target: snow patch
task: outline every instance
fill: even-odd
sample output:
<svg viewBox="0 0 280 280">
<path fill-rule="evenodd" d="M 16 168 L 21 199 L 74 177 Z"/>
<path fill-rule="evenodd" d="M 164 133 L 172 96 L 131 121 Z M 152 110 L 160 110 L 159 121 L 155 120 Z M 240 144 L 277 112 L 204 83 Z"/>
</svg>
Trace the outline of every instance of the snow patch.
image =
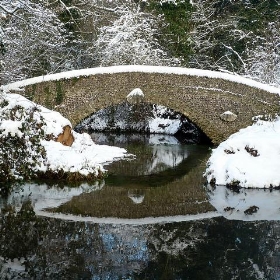
<svg viewBox="0 0 280 280">
<path fill-rule="evenodd" d="M 41 120 L 44 120 L 45 124 L 43 127 L 44 132 L 47 134 L 52 134 L 56 136 L 63 132 L 63 127 L 68 125 L 71 127 L 70 121 L 64 117 L 59 113 L 48 109 L 29 100 L 21 95 L 17 94 L 4 94 L 3 96 L 8 103 L 9 104 L 0 110 L 1 112 L 5 111 L 12 110 L 18 106 L 19 106 L 28 111 L 32 110 L 32 109 L 36 108 L 33 117 L 35 121 L 41 122 Z M 18 118 L 24 118 L 24 116 L 19 115 Z"/>
<path fill-rule="evenodd" d="M 233 115 L 235 114 L 230 111 L 227 111 L 222 114 L 229 115 Z"/>
<path fill-rule="evenodd" d="M 22 127 L 22 123 L 21 121 L 3 120 L 0 125 L 0 130 L 2 130 L 2 132 L 1 133 L 7 136 L 8 136 L 9 132 L 12 137 L 16 136 L 20 137 L 22 136 L 22 132 L 20 130 Z"/>
<path fill-rule="evenodd" d="M 170 135 L 174 135 L 180 128 L 182 123 L 181 123 L 180 119 L 164 119 L 159 117 L 155 117 L 155 118 L 149 120 L 149 125 L 150 133 L 166 134 Z"/>
<path fill-rule="evenodd" d="M 144 97 L 144 95 L 143 91 L 139 88 L 136 88 L 130 92 L 127 96 L 127 98 L 134 96 L 139 96 Z"/>
<path fill-rule="evenodd" d="M 137 204 L 141 204 L 144 200 L 145 196 L 144 195 L 130 194 L 129 192 L 128 196 L 133 202 L 133 203 Z"/>
</svg>

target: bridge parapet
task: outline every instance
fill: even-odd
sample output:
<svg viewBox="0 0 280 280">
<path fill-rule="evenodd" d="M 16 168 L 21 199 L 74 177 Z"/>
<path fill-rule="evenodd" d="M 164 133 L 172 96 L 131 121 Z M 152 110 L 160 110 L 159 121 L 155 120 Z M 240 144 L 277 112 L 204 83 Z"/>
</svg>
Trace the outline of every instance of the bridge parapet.
<svg viewBox="0 0 280 280">
<path fill-rule="evenodd" d="M 280 89 L 271 87 L 237 76 L 215 72 L 191 69 L 178 68 L 137 66 L 123 66 L 119 67 L 98 68 L 67 72 L 60 75 L 56 74 L 39 78 L 32 79 L 12 84 L 6 86 L 6 89 L 14 89 L 20 87 L 25 87 L 23 94 L 35 102 L 60 112 L 75 125 L 89 115 L 105 107 L 124 101 L 128 93 L 135 88 L 141 88 L 145 95 L 145 100 L 149 102 L 164 105 L 182 113 L 188 117 L 203 130 L 213 143 L 218 144 L 240 129 L 252 124 L 252 116 L 280 113 Z M 220 115 L 226 111 L 230 111 L 237 115 L 236 121 L 228 122 L 221 119 Z"/>
</svg>

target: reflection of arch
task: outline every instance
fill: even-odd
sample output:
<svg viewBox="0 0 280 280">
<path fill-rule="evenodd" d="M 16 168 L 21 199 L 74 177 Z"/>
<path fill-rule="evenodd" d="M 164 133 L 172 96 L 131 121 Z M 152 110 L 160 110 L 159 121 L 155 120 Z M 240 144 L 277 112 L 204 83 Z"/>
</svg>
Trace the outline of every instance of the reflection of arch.
<svg viewBox="0 0 280 280">
<path fill-rule="evenodd" d="M 251 189 L 241 188 L 236 190 L 232 190 L 224 186 L 219 185 L 212 188 L 209 184 L 208 188 L 209 202 L 216 208 L 218 212 L 226 218 L 232 220 L 242 220 L 246 221 L 265 220 L 280 220 L 280 210 L 279 206 L 280 196 L 280 190 L 262 189 Z"/>
<path fill-rule="evenodd" d="M 127 162 L 123 162 L 121 161 L 112 163 L 110 166 L 110 170 L 112 171 L 112 174 L 109 173 L 108 177 L 106 179 L 106 184 L 110 186 L 118 186 L 130 188 L 132 187 L 141 189 L 149 187 L 160 187 L 167 184 L 175 182 L 180 179 L 188 175 L 188 173 L 192 171 L 197 168 L 200 169 L 199 162 L 205 162 L 207 155 L 209 151 L 208 146 L 197 146 L 187 145 L 188 150 L 187 157 L 184 159 L 177 165 L 173 167 L 166 168 L 165 170 L 143 176 L 135 176 L 128 174 L 118 172 L 114 173 L 112 165 L 126 164 L 130 164 Z M 167 137 L 172 138 L 172 135 Z"/>
<path fill-rule="evenodd" d="M 243 78 L 233 75 L 215 72 L 192 69 L 165 67 L 141 66 L 121 66 L 117 67 L 97 68 L 80 70 L 31 79 L 9 85 L 6 89 L 11 89 L 26 86 L 25 95 L 38 103 L 57 110 L 72 121 L 74 125 L 87 116 L 105 107 L 122 102 L 133 88 L 141 88 L 145 95 L 146 101 L 157 104 L 161 104 L 182 113 L 201 128 L 214 143 L 218 143 L 225 139 L 231 134 L 242 128 L 251 124 L 252 117 L 261 114 L 278 112 L 280 98 L 279 94 L 280 90 Z M 231 111 L 239 116 L 235 122 L 225 122 L 220 119 L 220 114 L 226 111 Z"/>
</svg>

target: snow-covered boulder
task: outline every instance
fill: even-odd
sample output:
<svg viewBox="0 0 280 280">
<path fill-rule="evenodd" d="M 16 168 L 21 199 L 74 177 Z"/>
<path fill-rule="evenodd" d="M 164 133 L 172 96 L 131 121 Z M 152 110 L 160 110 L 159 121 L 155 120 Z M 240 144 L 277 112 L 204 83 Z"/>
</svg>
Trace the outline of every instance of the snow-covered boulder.
<svg viewBox="0 0 280 280">
<path fill-rule="evenodd" d="M 139 88 L 136 88 L 130 92 L 127 96 L 126 99 L 128 103 L 133 104 L 138 104 L 142 102 L 144 102 L 144 95 L 143 91 Z"/>
<path fill-rule="evenodd" d="M 102 176 L 105 171 L 101 164 L 112 161 L 116 158 L 124 157 L 127 152 L 123 149 L 112 147 L 95 145 L 88 134 L 79 134 L 71 130 L 71 123 L 58 112 L 52 111 L 32 102 L 18 94 L 6 94 L 2 93 L 0 105 L 0 182 L 12 181 L 22 179 L 30 179 L 38 177 L 56 178 L 57 177 L 64 179 L 73 180 L 95 178 Z"/>
<path fill-rule="evenodd" d="M 249 188 L 263 188 L 280 187 L 280 117 L 273 121 L 267 121 L 259 120 L 254 124 L 232 135 L 225 141 L 220 144 L 217 148 L 213 150 L 212 154 L 207 164 L 207 168 L 205 173 L 208 183 L 219 185 L 237 186 Z"/>
<path fill-rule="evenodd" d="M 220 118 L 224 121 L 228 122 L 232 122 L 236 120 L 237 116 L 237 115 L 230 111 L 227 111 L 223 113 L 220 115 Z"/>
</svg>

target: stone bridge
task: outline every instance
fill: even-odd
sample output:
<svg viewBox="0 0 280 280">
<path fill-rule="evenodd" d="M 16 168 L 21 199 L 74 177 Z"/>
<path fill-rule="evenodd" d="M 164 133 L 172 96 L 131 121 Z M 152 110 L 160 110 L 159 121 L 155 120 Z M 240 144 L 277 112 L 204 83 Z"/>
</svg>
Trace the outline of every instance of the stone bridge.
<svg viewBox="0 0 280 280">
<path fill-rule="evenodd" d="M 145 101 L 167 106 L 182 113 L 203 130 L 213 143 L 218 144 L 240 129 L 252 124 L 252 116 L 279 113 L 280 95 L 280 90 L 239 76 L 223 73 L 203 70 L 169 67 L 143 66 L 116 66 L 114 67 L 96 68 L 72 71 L 34 78 L 7 85 L 3 88 L 10 91 L 24 88 L 24 91 L 20 93 L 37 103 L 58 111 L 67 118 L 75 125 L 90 114 L 110 105 L 116 104 L 125 100 L 127 95 L 135 88 L 140 88 L 145 93 Z M 230 111 L 237 115 L 236 121 L 231 122 L 223 121 L 219 116 L 226 111 Z"/>
</svg>

